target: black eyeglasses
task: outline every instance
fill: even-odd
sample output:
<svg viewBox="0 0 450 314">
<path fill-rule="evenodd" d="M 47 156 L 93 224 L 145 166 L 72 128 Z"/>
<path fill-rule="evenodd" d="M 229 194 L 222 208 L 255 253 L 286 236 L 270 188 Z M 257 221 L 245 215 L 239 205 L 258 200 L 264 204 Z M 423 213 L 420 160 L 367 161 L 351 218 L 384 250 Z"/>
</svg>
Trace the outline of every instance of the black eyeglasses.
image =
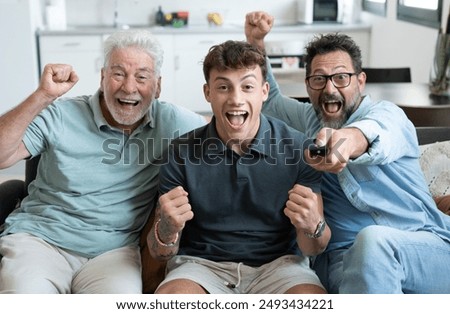
<svg viewBox="0 0 450 314">
<path fill-rule="evenodd" d="M 306 77 L 306 80 L 309 87 L 314 90 L 320 90 L 324 89 L 327 83 L 328 79 L 331 81 L 336 88 L 343 88 L 349 86 L 353 75 L 357 75 L 357 73 L 336 73 L 331 75 L 314 75 Z"/>
</svg>

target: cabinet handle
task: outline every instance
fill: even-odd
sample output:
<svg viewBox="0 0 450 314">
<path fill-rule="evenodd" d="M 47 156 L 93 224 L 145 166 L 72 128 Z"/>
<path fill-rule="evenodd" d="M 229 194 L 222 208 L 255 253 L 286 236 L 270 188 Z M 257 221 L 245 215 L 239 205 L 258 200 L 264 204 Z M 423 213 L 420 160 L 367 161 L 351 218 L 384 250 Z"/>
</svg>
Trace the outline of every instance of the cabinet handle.
<svg viewBox="0 0 450 314">
<path fill-rule="evenodd" d="M 64 46 L 67 47 L 71 47 L 80 46 L 81 43 L 79 42 L 67 42 L 69 43 L 64 43 Z"/>
<path fill-rule="evenodd" d="M 176 55 L 174 61 L 174 65 L 175 71 L 179 70 L 179 57 L 180 56 Z"/>
</svg>

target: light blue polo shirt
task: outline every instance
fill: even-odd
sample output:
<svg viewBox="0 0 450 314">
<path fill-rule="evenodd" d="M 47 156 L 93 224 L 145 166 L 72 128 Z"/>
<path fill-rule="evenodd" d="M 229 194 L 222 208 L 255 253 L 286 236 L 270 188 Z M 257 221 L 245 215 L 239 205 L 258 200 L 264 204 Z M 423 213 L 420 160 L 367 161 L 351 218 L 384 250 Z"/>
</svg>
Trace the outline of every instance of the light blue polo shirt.
<svg viewBox="0 0 450 314">
<path fill-rule="evenodd" d="M 37 116 L 27 130 L 23 141 L 32 156 L 41 155 L 36 180 L 29 185 L 29 196 L 24 199 L 20 207 L 7 218 L 3 234 L 25 232 L 35 235 L 55 245 L 86 257 L 93 257 L 110 250 L 131 244 L 137 244 L 140 232 L 145 223 L 154 204 L 157 191 L 159 167 L 155 164 L 172 139 L 195 128 L 205 124 L 204 118 L 181 107 L 155 100 L 143 124 L 130 135 L 125 135 L 121 130 L 110 127 L 102 115 L 99 103 L 99 91 L 93 97 L 85 96 L 73 98 L 63 98 L 55 102 Z"/>
</svg>

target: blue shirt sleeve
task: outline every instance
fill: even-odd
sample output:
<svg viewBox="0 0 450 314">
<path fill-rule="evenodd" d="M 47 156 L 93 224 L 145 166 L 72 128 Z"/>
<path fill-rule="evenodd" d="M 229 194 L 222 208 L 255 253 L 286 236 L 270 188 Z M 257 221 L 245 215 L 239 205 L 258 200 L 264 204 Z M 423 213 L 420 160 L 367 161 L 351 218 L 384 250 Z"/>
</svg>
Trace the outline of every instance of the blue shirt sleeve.
<svg viewBox="0 0 450 314">
<path fill-rule="evenodd" d="M 262 113 L 274 117 L 283 121 L 292 127 L 307 134 L 310 134 L 317 131 L 317 127 L 314 127 L 313 124 L 317 124 L 318 122 L 314 109 L 310 103 L 304 103 L 297 100 L 281 94 L 279 86 L 275 79 L 269 62 L 267 62 L 268 65 L 267 80 L 270 86 L 269 96 L 262 108 Z"/>
<path fill-rule="evenodd" d="M 377 164 L 387 164 L 403 157 L 408 157 L 417 158 L 419 155 L 419 150 L 417 137 L 414 125 L 406 116 L 402 109 L 396 105 L 387 101 L 382 101 L 374 103 L 369 96 L 365 96 L 358 109 L 351 118 L 345 127 L 354 127 L 359 129 L 365 136 L 369 143 L 369 147 L 368 151 L 355 159 L 350 161 L 351 163 L 372 165 Z"/>
</svg>

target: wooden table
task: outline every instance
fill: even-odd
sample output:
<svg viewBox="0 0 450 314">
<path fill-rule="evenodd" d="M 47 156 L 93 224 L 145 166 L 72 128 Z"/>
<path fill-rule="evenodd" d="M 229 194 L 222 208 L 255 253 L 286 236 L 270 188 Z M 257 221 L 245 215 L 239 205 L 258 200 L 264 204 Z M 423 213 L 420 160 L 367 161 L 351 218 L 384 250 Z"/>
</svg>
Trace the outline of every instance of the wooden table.
<svg viewBox="0 0 450 314">
<path fill-rule="evenodd" d="M 450 97 L 446 96 L 439 96 L 431 95 L 427 83 L 367 83 L 364 94 L 371 96 L 372 100 L 387 100 L 393 102 L 403 109 L 412 122 L 417 126 L 450 126 Z M 286 83 L 284 82 L 280 84 L 280 89 L 283 94 L 304 101 L 308 99 L 305 83 Z"/>
</svg>

